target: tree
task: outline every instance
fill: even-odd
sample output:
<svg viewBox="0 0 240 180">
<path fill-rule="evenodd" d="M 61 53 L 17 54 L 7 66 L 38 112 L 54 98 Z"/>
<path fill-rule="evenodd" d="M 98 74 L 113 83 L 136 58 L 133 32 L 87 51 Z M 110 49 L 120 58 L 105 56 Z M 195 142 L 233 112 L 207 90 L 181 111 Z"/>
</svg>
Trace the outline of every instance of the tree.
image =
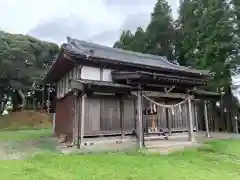
<svg viewBox="0 0 240 180">
<path fill-rule="evenodd" d="M 232 57 L 236 55 L 236 42 L 234 36 L 233 20 L 232 22 L 233 15 L 229 3 L 225 0 L 211 0 L 207 1 L 203 0 L 182 0 L 180 7 L 180 13 L 178 21 L 178 32 L 182 38 L 177 42 L 181 42 L 178 45 L 178 57 L 182 62 L 195 68 L 202 69 L 207 69 L 211 71 L 214 75 L 214 80 L 209 85 L 209 89 L 216 91 L 217 88 L 224 87 L 227 89 L 231 84 L 231 71 L 236 67 L 230 66 L 232 59 Z"/>
<path fill-rule="evenodd" d="M 234 16 L 230 3 L 226 0 L 181 0 L 180 11 L 178 22 L 178 33 L 180 37 L 177 45 L 178 57 L 181 63 L 184 63 L 198 69 L 208 69 L 214 75 L 214 79 L 208 83 L 207 90 L 216 91 L 223 88 L 226 94 L 224 98 L 223 97 L 225 106 L 228 110 L 228 119 L 227 123 L 230 123 L 232 117 L 231 109 L 233 100 L 233 96 L 231 87 L 232 81 L 232 74 L 238 66 L 235 60 L 238 55 L 237 52 L 238 50 L 234 25 L 235 25 Z M 228 125 L 228 129 L 230 130 L 230 125 Z"/>
<path fill-rule="evenodd" d="M 174 53 L 175 36 L 175 32 L 173 20 L 171 13 L 171 9 L 166 0 L 158 0 L 151 15 L 151 19 L 150 23 L 147 28 L 146 33 L 147 39 L 146 52 L 152 54 L 153 54 L 161 56 L 166 56 L 169 61 L 171 61 L 175 60 Z"/>
<path fill-rule="evenodd" d="M 175 59 L 174 55 L 175 33 L 174 25 L 171 13 L 171 9 L 166 0 L 158 0 L 156 4 L 153 12 L 151 16 L 151 21 L 145 32 L 141 27 L 138 27 L 134 35 L 130 30 L 123 31 L 120 37 L 119 41 L 116 42 L 113 47 L 118 48 L 122 48 L 122 49 L 151 54 L 162 56 L 167 56 L 168 60 L 173 62 Z"/>
<path fill-rule="evenodd" d="M 129 30 L 125 31 L 123 31 L 120 37 L 119 41 L 116 42 L 113 47 L 116 48 L 120 48 L 126 50 L 131 50 L 132 48 L 132 41 L 134 37 L 133 36 L 132 32 Z"/>
<path fill-rule="evenodd" d="M 146 35 L 144 31 L 141 27 L 138 27 L 135 33 L 133 34 L 130 30 L 124 31 L 122 33 L 120 37 L 120 40 L 115 43 L 113 47 L 116 48 L 120 48 L 125 50 L 129 50 L 137 52 L 142 52 L 142 53 L 146 52 Z"/>
<path fill-rule="evenodd" d="M 146 51 L 146 41 L 147 41 L 145 32 L 144 31 L 141 27 L 138 27 L 132 39 L 131 48 L 132 49 L 128 49 L 136 52 L 140 52 L 145 53 Z"/>
<path fill-rule="evenodd" d="M 191 0 L 180 0 L 179 16 L 176 22 L 175 21 L 176 27 L 176 41 L 175 52 L 177 60 L 180 65 L 189 66 L 194 66 L 195 62 L 195 54 L 197 47 L 197 41 L 198 33 L 197 28 L 201 25 L 199 24 L 199 20 L 201 17 L 203 12 L 201 7 L 198 7 L 197 1 Z"/>
<path fill-rule="evenodd" d="M 1 81 L 5 83 L 0 87 L 0 104 L 2 104 L 4 98 L 7 95 L 11 94 L 14 103 L 14 107 L 18 107 L 25 102 L 25 95 L 32 87 L 33 81 L 40 81 L 46 71 L 46 67 L 50 65 L 52 61 L 54 55 L 59 51 L 59 47 L 55 44 L 41 41 L 32 37 L 19 34 L 14 34 L 6 33 L 0 30 L 0 73 Z"/>
<path fill-rule="evenodd" d="M 237 55 L 234 60 L 236 61 L 232 61 L 234 62 L 232 63 L 239 64 L 240 60 L 240 55 L 239 57 L 240 51 L 240 1 L 238 0 L 232 0 L 231 2 L 233 5 L 233 12 L 235 16 L 235 26 L 234 26 L 236 31 L 235 32 L 236 36 L 235 36 L 237 43 L 237 51 L 238 49 L 237 53 L 236 51 Z M 239 74 L 240 71 L 240 67 L 238 66 L 237 66 L 234 73 Z"/>
</svg>

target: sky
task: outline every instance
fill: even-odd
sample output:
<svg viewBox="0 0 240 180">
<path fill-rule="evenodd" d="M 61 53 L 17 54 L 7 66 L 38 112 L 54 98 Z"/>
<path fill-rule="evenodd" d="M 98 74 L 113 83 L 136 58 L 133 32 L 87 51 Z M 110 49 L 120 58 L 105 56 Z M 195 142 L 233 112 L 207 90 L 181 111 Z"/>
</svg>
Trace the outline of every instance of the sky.
<svg viewBox="0 0 240 180">
<path fill-rule="evenodd" d="M 128 29 L 134 31 L 138 26 L 146 27 L 150 20 L 150 15 L 157 0 L 70 0 L 4 0 L 0 0 L 0 29 L 8 32 L 15 33 L 28 34 L 38 38 L 60 44 L 65 41 L 67 36 L 72 37 L 105 45 L 110 46 L 119 38 L 121 31 Z M 172 8 L 174 18 L 177 18 L 178 2 L 180 0 L 168 0 L 168 1 Z"/>
<path fill-rule="evenodd" d="M 101 44 L 103 45 L 112 46 L 119 37 L 122 31 L 128 29 L 134 31 L 138 26 L 146 27 L 150 20 L 151 13 L 157 0 L 70 0 L 0 0 L 0 29 L 10 33 L 27 34 L 43 40 L 54 42 L 60 44 L 66 41 L 67 36 Z M 179 0 L 167 0 L 172 9 L 173 18 L 177 18 L 179 4 Z M 239 81 L 239 76 L 233 80 L 235 81 Z"/>
</svg>

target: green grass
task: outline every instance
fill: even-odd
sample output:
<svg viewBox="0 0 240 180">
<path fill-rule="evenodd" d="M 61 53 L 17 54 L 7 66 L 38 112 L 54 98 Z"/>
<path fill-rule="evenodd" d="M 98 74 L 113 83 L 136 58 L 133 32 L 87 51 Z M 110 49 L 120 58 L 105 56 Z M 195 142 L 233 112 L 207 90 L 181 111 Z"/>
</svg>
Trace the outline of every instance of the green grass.
<svg viewBox="0 0 240 180">
<path fill-rule="evenodd" d="M 5 131 L 0 131 L 0 142 L 3 141 L 19 141 L 34 140 L 39 138 L 48 136 L 49 138 L 51 135 L 51 129 L 35 129 L 33 130 L 15 130 Z"/>
<path fill-rule="evenodd" d="M 225 140 L 223 141 L 215 141 L 208 143 L 204 147 L 196 149 L 191 149 L 171 154 L 167 156 L 161 156 L 154 154 L 148 154 L 134 152 L 124 153 L 111 153 L 68 155 L 64 155 L 52 152 L 53 153 L 48 152 L 37 155 L 27 160 L 9 160 L 0 162 L 0 179 L 35 180 L 49 180 L 47 179 L 56 180 L 79 180 L 148 180 L 219 180 L 224 180 L 228 179 L 235 180 L 240 180 L 240 140 Z M 32 133 L 36 135 L 37 133 L 33 131 L 26 131 L 30 134 Z M 23 132 L 14 132 L 15 135 Z M 44 132 L 45 135 L 45 130 L 41 130 L 38 132 Z M 4 133 L 0 133 L 0 139 L 1 137 Z M 20 139 L 27 139 L 26 136 Z"/>
</svg>

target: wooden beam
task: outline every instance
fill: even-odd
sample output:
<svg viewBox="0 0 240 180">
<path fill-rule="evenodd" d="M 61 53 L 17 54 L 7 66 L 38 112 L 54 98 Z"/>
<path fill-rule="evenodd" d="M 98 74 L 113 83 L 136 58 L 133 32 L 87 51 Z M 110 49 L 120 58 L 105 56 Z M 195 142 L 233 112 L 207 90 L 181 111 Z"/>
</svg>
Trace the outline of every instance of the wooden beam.
<svg viewBox="0 0 240 180">
<path fill-rule="evenodd" d="M 194 116 L 196 128 L 196 132 L 199 132 L 199 128 L 198 119 L 198 112 L 197 103 L 194 99 L 193 101 L 194 111 Z"/>
<path fill-rule="evenodd" d="M 81 132 L 80 139 L 80 146 L 81 148 L 84 144 L 84 129 L 85 115 L 86 98 L 86 94 L 82 94 L 81 99 L 81 124 L 80 122 L 81 129 L 80 134 Z"/>
<path fill-rule="evenodd" d="M 191 141 L 195 141 L 194 135 L 193 132 L 193 120 L 192 105 L 192 100 L 190 97 L 188 100 L 188 110 L 189 114 L 188 123 L 188 140 Z"/>
<path fill-rule="evenodd" d="M 82 83 L 77 81 L 73 79 L 71 79 L 70 81 L 69 79 L 70 88 L 72 89 L 76 89 L 83 92 L 84 90 L 84 84 L 82 84 Z"/>
<path fill-rule="evenodd" d="M 167 108 L 165 108 L 166 113 L 165 111 L 166 115 L 167 128 L 169 129 L 169 134 L 171 137 L 172 134 L 171 125 L 172 127 L 171 122 L 171 121 L 169 117 L 169 109 Z M 165 102 L 166 106 L 168 103 L 167 99 Z"/>
<path fill-rule="evenodd" d="M 205 120 L 206 133 L 206 137 L 210 138 L 211 137 L 209 131 L 209 123 L 208 116 L 207 105 L 207 101 L 204 101 L 204 114 L 205 118 L 204 116 Z"/>
<path fill-rule="evenodd" d="M 78 101 L 77 103 L 78 91 L 76 90 L 74 90 L 74 95 L 73 93 L 74 97 L 73 95 L 74 99 L 74 106 L 73 111 L 74 115 L 73 122 L 73 145 L 76 145 L 76 139 L 77 141 L 77 146 L 78 144 L 78 135 L 77 133 L 79 128 L 78 123 L 79 119 L 78 121 L 78 113 L 77 109 L 78 105 L 77 107 Z"/>
<path fill-rule="evenodd" d="M 143 120 L 142 109 L 143 111 L 142 106 L 142 92 L 140 89 L 137 94 L 138 98 L 138 102 L 137 100 L 138 106 L 138 124 L 137 122 L 138 126 L 138 131 L 137 129 L 138 133 L 139 143 L 139 148 L 142 149 L 144 145 L 143 142 L 144 135 L 143 132 L 143 126 L 142 122 Z"/>
<path fill-rule="evenodd" d="M 137 109 L 136 104 L 137 104 L 135 99 L 133 100 L 134 102 L 134 128 L 136 131 L 137 127 L 137 113 L 136 115 Z"/>
<path fill-rule="evenodd" d="M 124 96 L 121 96 L 120 99 L 120 124 L 121 134 L 121 138 L 124 139 L 125 132 L 124 131 Z"/>
<path fill-rule="evenodd" d="M 187 94 L 175 93 L 166 93 L 162 92 L 148 91 L 143 91 L 143 94 L 149 97 L 158 97 L 171 98 L 184 99 L 188 97 L 188 96 Z"/>
<path fill-rule="evenodd" d="M 165 88 L 164 89 L 166 93 L 170 93 L 176 86 L 175 85 L 173 86 L 169 89 Z"/>
</svg>

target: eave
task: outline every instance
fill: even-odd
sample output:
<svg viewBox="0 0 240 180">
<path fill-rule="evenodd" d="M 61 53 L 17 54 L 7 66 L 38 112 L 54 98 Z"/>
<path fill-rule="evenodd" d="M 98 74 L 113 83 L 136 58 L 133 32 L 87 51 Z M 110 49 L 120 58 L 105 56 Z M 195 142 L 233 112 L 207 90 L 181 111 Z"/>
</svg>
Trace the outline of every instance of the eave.
<svg viewBox="0 0 240 180">
<path fill-rule="evenodd" d="M 44 82 L 47 83 L 53 83 L 60 79 L 63 75 L 69 71 L 75 66 L 76 66 L 75 60 L 73 59 L 69 56 L 62 50 L 57 57 L 55 62 L 49 70 L 46 75 L 44 79 Z"/>
<path fill-rule="evenodd" d="M 118 82 L 122 82 L 124 81 L 129 83 L 127 84 L 133 84 L 131 85 L 138 84 L 143 84 L 145 85 L 150 84 L 154 84 L 158 85 L 164 83 L 164 85 L 177 85 L 181 86 L 182 85 L 186 85 L 190 87 L 193 86 L 205 86 L 207 82 L 207 80 L 202 78 L 198 78 L 188 77 L 173 75 L 156 73 L 152 73 L 139 71 L 135 72 L 115 71 L 112 72 L 112 77 L 114 81 Z"/>
</svg>

